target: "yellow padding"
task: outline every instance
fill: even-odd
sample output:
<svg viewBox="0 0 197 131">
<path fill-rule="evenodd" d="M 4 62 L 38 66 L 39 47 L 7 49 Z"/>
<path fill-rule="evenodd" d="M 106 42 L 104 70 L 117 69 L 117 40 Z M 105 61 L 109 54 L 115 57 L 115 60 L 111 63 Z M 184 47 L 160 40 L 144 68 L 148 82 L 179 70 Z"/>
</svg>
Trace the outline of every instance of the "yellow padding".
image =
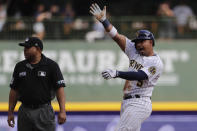
<svg viewBox="0 0 197 131">
<path fill-rule="evenodd" d="M 197 102 L 153 102 L 152 107 L 154 112 L 155 111 L 197 111 Z"/>
<path fill-rule="evenodd" d="M 69 111 L 120 111 L 121 103 L 119 102 L 69 102 L 67 103 L 66 104 L 66 110 Z M 153 111 L 197 111 L 197 102 L 153 102 L 152 107 L 153 107 Z M 9 103 L 4 102 L 0 103 L 0 111 L 8 111 L 8 104 Z M 59 106 L 57 102 L 52 103 L 52 105 L 55 111 L 57 111 L 59 110 Z M 17 103 L 15 110 L 17 112 L 20 105 L 20 103 Z"/>
</svg>

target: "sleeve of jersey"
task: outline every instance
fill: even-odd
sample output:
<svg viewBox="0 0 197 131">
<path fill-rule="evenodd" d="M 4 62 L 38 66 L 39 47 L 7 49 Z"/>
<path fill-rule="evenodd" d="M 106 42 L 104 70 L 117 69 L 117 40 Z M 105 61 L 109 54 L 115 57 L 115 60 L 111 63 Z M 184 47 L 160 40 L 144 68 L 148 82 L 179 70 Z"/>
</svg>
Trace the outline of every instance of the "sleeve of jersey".
<svg viewBox="0 0 197 131">
<path fill-rule="evenodd" d="M 17 81 L 18 78 L 16 66 L 15 66 L 14 70 L 10 83 L 10 88 L 15 89 L 17 89 L 17 85 L 18 79 Z"/>
<path fill-rule="evenodd" d="M 53 80 L 55 83 L 54 84 L 56 89 L 62 87 L 66 87 L 65 81 L 62 74 L 60 69 L 58 65 L 59 64 L 54 64 L 53 67 L 54 65 L 53 70 L 53 75 L 52 73 Z"/>
<path fill-rule="evenodd" d="M 157 75 L 158 77 L 158 73 L 159 75 L 162 71 L 162 70 L 161 66 L 156 64 L 155 65 L 153 64 L 148 65 L 150 66 L 146 66 L 140 70 L 144 71 L 147 75 L 149 80 L 151 80 L 155 78 Z"/>
<path fill-rule="evenodd" d="M 126 39 L 126 45 L 125 49 L 125 53 L 129 58 L 132 54 L 133 53 L 134 53 L 136 49 L 135 50 L 135 46 L 133 42 L 131 42 L 131 40 L 127 38 Z"/>
</svg>

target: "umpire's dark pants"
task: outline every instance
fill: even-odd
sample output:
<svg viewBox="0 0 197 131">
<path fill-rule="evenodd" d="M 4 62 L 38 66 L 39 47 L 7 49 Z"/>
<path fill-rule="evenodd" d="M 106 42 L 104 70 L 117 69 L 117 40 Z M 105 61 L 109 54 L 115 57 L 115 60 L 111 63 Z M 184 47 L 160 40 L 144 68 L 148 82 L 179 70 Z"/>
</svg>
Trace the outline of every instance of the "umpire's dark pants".
<svg viewBox="0 0 197 131">
<path fill-rule="evenodd" d="M 19 109 L 18 114 L 18 122 L 17 127 L 18 125 L 18 131 L 55 131 L 55 114 L 51 105 L 50 104 L 46 104 L 38 108 L 34 108 L 26 107 L 26 106 L 22 104 Z"/>
</svg>

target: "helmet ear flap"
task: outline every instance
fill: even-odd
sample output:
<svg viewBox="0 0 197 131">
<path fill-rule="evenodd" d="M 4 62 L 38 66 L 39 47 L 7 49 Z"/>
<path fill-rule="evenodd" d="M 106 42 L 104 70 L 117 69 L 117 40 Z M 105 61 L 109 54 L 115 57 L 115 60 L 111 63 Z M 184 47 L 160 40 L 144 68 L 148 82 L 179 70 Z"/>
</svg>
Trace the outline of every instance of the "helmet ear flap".
<svg viewBox="0 0 197 131">
<path fill-rule="evenodd" d="M 155 42 L 154 35 L 150 32 L 148 33 L 150 33 L 149 37 L 152 41 L 152 46 L 155 46 Z"/>
<path fill-rule="evenodd" d="M 155 46 L 154 41 L 152 38 L 152 46 L 154 47 Z"/>
<path fill-rule="evenodd" d="M 155 45 L 155 41 L 156 40 L 152 39 L 152 44 L 153 48 Z"/>
</svg>

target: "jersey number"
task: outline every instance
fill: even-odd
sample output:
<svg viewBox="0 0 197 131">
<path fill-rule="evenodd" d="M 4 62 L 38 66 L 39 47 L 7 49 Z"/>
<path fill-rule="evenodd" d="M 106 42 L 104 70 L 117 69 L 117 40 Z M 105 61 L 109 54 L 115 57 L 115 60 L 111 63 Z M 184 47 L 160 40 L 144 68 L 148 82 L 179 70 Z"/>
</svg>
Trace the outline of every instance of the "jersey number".
<svg viewBox="0 0 197 131">
<path fill-rule="evenodd" d="M 143 83 L 142 79 L 141 81 L 138 81 L 137 84 L 138 87 L 142 87 Z"/>
</svg>

